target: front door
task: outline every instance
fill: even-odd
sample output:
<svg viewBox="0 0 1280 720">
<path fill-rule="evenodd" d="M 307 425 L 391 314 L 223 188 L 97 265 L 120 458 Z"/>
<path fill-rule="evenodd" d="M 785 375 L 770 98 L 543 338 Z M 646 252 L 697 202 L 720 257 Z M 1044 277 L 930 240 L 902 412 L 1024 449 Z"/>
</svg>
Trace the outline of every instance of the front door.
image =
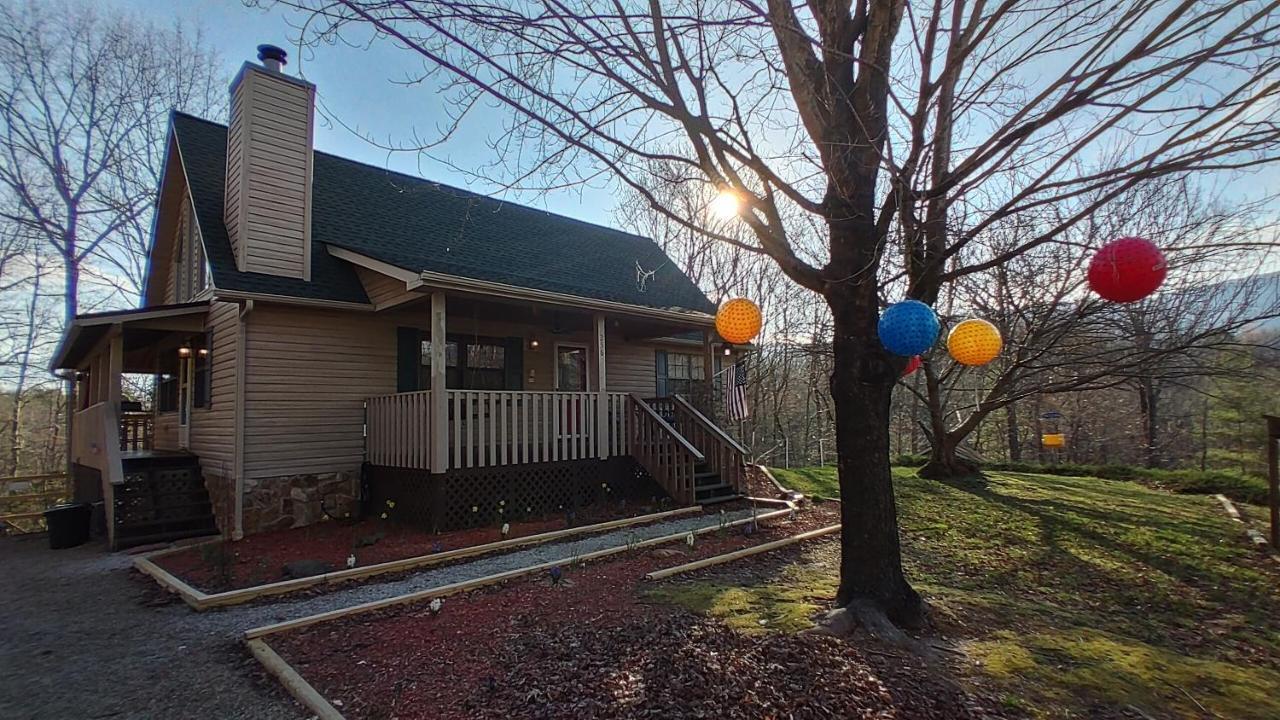
<svg viewBox="0 0 1280 720">
<path fill-rule="evenodd" d="M 557 390 L 569 392 L 582 392 L 587 390 L 587 346 L 565 345 L 558 345 L 556 352 L 557 369 L 556 386 Z"/>
<path fill-rule="evenodd" d="M 587 388 L 587 357 L 588 350 L 586 346 L 557 344 L 556 349 L 556 390 L 564 392 L 585 392 Z M 559 437 L 570 440 L 581 437 L 583 430 L 583 416 L 582 399 L 573 398 L 562 405 L 561 417 L 559 417 Z"/>
<path fill-rule="evenodd" d="M 178 376 L 178 446 L 183 449 L 188 449 L 190 440 L 189 425 L 193 399 L 192 398 L 193 370 L 194 362 L 192 357 L 179 357 Z"/>
</svg>

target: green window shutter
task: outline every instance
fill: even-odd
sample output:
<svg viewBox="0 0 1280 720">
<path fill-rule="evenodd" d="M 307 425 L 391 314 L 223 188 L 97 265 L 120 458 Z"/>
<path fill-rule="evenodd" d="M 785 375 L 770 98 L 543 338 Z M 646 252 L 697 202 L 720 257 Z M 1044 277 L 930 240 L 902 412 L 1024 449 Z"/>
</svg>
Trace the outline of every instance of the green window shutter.
<svg viewBox="0 0 1280 720">
<path fill-rule="evenodd" d="M 421 330 L 411 327 L 397 327 L 397 392 L 412 392 L 418 390 L 419 366 L 421 362 Z"/>
<path fill-rule="evenodd" d="M 661 397 L 668 395 L 668 364 L 667 351 L 663 350 L 655 350 L 655 392 L 656 396 Z"/>
<path fill-rule="evenodd" d="M 520 337 L 507 337 L 505 341 L 504 353 L 505 373 L 505 390 L 523 390 L 523 357 L 524 339 Z"/>
</svg>

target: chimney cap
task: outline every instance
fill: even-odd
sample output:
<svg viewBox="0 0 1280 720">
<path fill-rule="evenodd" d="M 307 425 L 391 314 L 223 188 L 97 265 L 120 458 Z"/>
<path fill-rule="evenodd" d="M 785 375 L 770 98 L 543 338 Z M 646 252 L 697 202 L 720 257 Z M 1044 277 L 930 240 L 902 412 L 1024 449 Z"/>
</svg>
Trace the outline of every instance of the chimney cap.
<svg viewBox="0 0 1280 720">
<path fill-rule="evenodd" d="M 258 60 L 265 63 L 273 61 L 283 65 L 287 63 L 287 52 L 283 49 L 277 46 L 269 44 L 262 44 L 257 46 L 258 56 Z"/>
</svg>

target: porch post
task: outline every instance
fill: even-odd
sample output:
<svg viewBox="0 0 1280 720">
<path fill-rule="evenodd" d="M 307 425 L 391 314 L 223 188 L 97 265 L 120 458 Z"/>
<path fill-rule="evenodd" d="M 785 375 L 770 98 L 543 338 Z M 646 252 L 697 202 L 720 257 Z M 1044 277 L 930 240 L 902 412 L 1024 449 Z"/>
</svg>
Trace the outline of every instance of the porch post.
<svg viewBox="0 0 1280 720">
<path fill-rule="evenodd" d="M 608 431 L 608 402 L 606 380 L 605 316 L 601 313 L 595 313 L 594 320 L 593 344 L 595 347 L 596 393 L 596 421 L 595 425 L 596 445 L 596 455 L 601 459 L 607 458 L 609 454 Z"/>
<path fill-rule="evenodd" d="M 123 328 L 118 324 L 113 327 L 108 349 L 107 394 L 107 399 L 117 418 L 120 410 L 122 397 L 123 349 Z"/>
<path fill-rule="evenodd" d="M 446 382 L 446 312 L 445 293 L 439 289 L 431 293 L 431 319 L 430 330 L 431 352 L 430 433 L 430 470 L 432 474 L 443 474 L 448 468 L 447 455 L 449 446 L 448 405 Z"/>
<path fill-rule="evenodd" d="M 706 405 L 702 410 L 709 416 L 714 419 L 717 406 L 714 388 L 716 372 L 715 367 L 715 354 L 713 348 L 713 331 L 704 329 L 703 338 L 704 366 L 704 374 Z"/>
</svg>

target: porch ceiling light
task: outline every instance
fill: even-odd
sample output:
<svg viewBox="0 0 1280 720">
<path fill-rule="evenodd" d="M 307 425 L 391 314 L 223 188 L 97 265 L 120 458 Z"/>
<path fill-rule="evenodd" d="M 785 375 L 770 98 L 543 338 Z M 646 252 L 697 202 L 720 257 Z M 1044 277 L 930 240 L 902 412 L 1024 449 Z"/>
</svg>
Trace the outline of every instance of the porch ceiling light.
<svg viewBox="0 0 1280 720">
<path fill-rule="evenodd" d="M 532 350 L 537 350 L 539 347 L 539 340 L 535 337 L 531 337 L 529 341 L 529 348 Z"/>
<path fill-rule="evenodd" d="M 177 351 L 180 358 L 187 358 L 191 356 L 192 352 L 191 348 L 187 346 L 179 347 Z"/>
<path fill-rule="evenodd" d="M 724 356 L 730 356 L 732 353 L 732 347 L 727 345 L 723 348 L 723 352 Z"/>
<path fill-rule="evenodd" d="M 207 357 L 209 353 L 208 348 L 203 348 L 203 347 L 198 350 L 199 357 Z"/>
</svg>

